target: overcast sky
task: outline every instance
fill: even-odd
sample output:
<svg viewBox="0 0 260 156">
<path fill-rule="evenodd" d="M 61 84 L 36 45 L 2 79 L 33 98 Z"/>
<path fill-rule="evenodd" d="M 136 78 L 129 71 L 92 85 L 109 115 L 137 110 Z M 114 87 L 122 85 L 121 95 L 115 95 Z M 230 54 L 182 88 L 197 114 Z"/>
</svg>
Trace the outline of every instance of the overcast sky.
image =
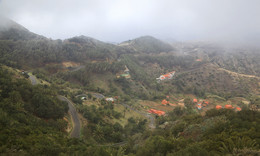
<svg viewBox="0 0 260 156">
<path fill-rule="evenodd" d="M 104 41 L 119 42 L 145 35 L 149 35 L 163 39 L 188 40 L 242 40 L 248 38 L 260 37 L 260 0 L 0 0 L 0 14 L 12 19 L 25 27 L 31 31 L 49 38 L 58 39 L 63 39 L 75 36 L 83 35 L 92 37 Z"/>
</svg>

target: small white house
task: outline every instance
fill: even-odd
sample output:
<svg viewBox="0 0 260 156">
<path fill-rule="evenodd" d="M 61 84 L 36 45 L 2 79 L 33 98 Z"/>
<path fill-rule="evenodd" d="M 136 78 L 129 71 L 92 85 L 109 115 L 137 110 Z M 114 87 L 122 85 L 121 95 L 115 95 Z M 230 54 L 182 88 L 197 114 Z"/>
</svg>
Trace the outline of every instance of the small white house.
<svg viewBox="0 0 260 156">
<path fill-rule="evenodd" d="M 110 102 L 114 102 L 114 98 L 110 97 L 111 98 L 105 98 L 106 101 Z"/>
<path fill-rule="evenodd" d="M 81 97 L 81 100 L 87 100 L 87 98 L 85 97 Z"/>
</svg>

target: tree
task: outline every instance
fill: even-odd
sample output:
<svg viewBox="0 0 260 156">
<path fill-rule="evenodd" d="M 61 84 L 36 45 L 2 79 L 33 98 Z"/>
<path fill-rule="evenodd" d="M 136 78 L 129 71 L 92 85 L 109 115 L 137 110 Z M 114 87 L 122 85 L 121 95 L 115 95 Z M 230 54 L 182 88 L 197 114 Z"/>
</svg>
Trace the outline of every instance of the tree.
<svg viewBox="0 0 260 156">
<path fill-rule="evenodd" d="M 192 109 L 193 105 L 192 101 L 190 97 L 184 99 L 184 104 L 187 109 Z"/>
</svg>

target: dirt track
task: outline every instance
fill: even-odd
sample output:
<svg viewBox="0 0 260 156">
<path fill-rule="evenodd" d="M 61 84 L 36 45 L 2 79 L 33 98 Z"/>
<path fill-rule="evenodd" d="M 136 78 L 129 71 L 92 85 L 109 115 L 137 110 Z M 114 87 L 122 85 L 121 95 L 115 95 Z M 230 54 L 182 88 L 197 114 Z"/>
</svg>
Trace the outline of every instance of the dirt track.
<svg viewBox="0 0 260 156">
<path fill-rule="evenodd" d="M 238 76 L 250 78 L 255 78 L 260 79 L 260 77 L 253 75 L 242 74 L 235 72 L 222 68 L 218 68 L 218 70 L 221 70 L 226 72 L 232 75 L 233 76 Z"/>
</svg>

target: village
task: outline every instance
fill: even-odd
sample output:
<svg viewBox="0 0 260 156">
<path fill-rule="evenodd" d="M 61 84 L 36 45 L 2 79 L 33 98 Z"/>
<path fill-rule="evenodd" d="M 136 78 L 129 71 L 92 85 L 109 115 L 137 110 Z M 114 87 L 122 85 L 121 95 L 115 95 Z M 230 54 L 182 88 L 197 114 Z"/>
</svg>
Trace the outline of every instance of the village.
<svg viewBox="0 0 260 156">
<path fill-rule="evenodd" d="M 147 104 L 144 102 L 140 104 L 144 104 L 145 108 L 151 108 L 146 111 L 157 116 L 162 116 L 167 115 L 167 112 L 172 110 L 177 107 L 179 107 L 184 108 L 185 106 L 184 99 L 177 100 L 172 97 L 171 99 L 173 99 L 174 103 L 169 101 L 170 97 L 168 96 L 167 95 L 165 100 L 164 98 L 160 103 L 151 102 L 151 105 Z M 231 103 L 230 105 L 230 101 L 225 103 L 217 104 L 217 102 L 209 102 L 211 101 L 215 101 L 212 99 L 200 99 L 194 98 L 192 101 L 192 109 L 198 110 L 197 111 L 198 113 L 203 114 L 208 110 L 211 109 L 218 109 L 216 110 L 223 109 L 232 109 L 236 111 L 241 111 L 242 109 L 241 107 L 236 104 L 232 105 Z"/>
<path fill-rule="evenodd" d="M 162 98 L 160 102 L 156 101 L 140 101 L 139 103 L 141 107 L 140 109 L 145 112 L 157 116 L 162 116 L 167 115 L 167 112 L 171 111 L 175 108 L 178 107 L 185 108 L 184 99 L 188 97 L 192 99 L 193 109 L 197 111 L 199 113 L 204 114 L 206 110 L 213 109 L 213 108 L 218 110 L 223 109 L 233 109 L 236 111 L 241 111 L 242 109 L 241 107 L 237 105 L 238 102 L 233 103 L 229 101 L 230 102 L 220 102 L 215 100 L 211 98 L 204 99 L 192 96 L 193 95 L 185 95 L 181 96 L 171 95 L 166 95 L 164 100 Z M 172 80 L 176 74 L 176 71 L 173 70 L 173 71 L 162 74 L 157 78 L 156 79 L 156 83 L 161 83 Z M 115 101 L 119 101 L 120 97 L 116 96 L 112 96 L 106 97 L 103 95 L 99 93 L 91 93 L 92 94 L 90 95 L 96 99 L 101 100 L 103 99 L 108 102 L 115 103 Z M 116 74 L 117 79 L 121 78 L 125 78 L 127 80 L 131 80 L 131 77 L 129 68 L 125 64 L 124 66 L 124 70 Z M 85 66 L 80 66 L 80 64 L 76 64 L 72 62 L 65 62 L 64 65 L 67 68 L 76 68 L 72 71 L 81 69 Z M 76 95 L 76 98 L 80 98 L 83 102 L 88 103 L 89 99 L 88 95 L 84 94 L 80 95 Z M 27 72 L 23 71 L 22 70 L 22 74 L 28 77 Z M 199 62 L 203 61 L 201 60 L 203 59 L 197 59 L 194 61 Z M 242 99 L 240 102 L 243 101 Z"/>
<path fill-rule="evenodd" d="M 175 108 L 178 107 L 185 108 L 185 106 L 184 99 L 188 97 L 192 100 L 192 109 L 196 110 L 197 112 L 201 114 L 205 114 L 206 111 L 210 109 L 233 109 L 236 111 L 241 111 L 242 109 L 241 107 L 236 104 L 238 103 L 232 104 L 230 101 L 226 102 L 218 102 L 220 101 L 213 99 L 215 98 L 210 98 L 204 99 L 195 97 L 191 95 L 179 95 L 174 97 L 173 95 L 168 95 L 164 97 L 166 98 L 161 100 L 161 102 L 140 100 L 139 102 L 140 106 L 139 108 L 137 107 L 135 108 L 140 110 L 149 114 L 152 114 L 156 116 L 163 116 L 167 115 L 167 112 L 171 111 Z M 97 93 L 92 93 L 92 96 L 100 100 L 104 99 L 107 102 L 114 103 L 112 104 L 117 103 L 119 102 L 119 98 L 118 96 L 112 97 L 105 97 L 104 95 Z M 161 75 L 157 78 L 156 79 L 158 83 L 169 80 L 173 79 L 176 72 L 174 71 Z M 131 79 L 130 71 L 126 65 L 125 66 L 125 70 L 121 73 L 117 74 L 116 78 L 120 78 L 123 77 L 126 79 Z M 84 94 L 86 96 L 81 96 L 81 100 L 85 101 L 87 100 L 87 96 L 88 95 Z"/>
</svg>

